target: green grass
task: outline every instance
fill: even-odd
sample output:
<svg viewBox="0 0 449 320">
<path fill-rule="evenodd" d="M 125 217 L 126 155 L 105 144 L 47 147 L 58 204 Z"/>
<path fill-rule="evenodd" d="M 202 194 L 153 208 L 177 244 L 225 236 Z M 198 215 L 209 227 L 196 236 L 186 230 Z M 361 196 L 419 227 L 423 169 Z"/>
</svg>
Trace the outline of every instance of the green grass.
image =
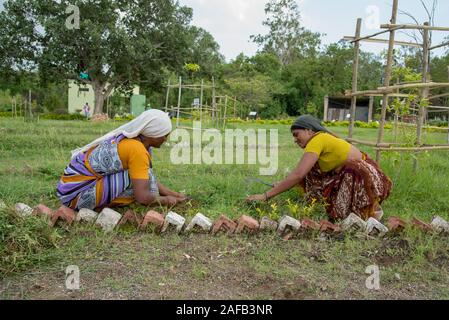
<svg viewBox="0 0 449 320">
<path fill-rule="evenodd" d="M 307 284 L 300 295 L 333 298 L 348 297 L 347 282 L 364 279 L 365 268 L 374 263 L 382 264 L 385 274 L 383 280 L 393 292 L 400 291 L 394 273 L 400 273 L 403 281 L 431 286 L 425 296 L 449 298 L 449 291 L 438 284 L 449 282 L 447 271 L 449 257 L 447 237 L 425 235 L 411 229 L 401 237 L 407 244 L 405 248 L 389 240 L 363 240 L 352 238 L 336 241 L 321 242 L 314 238 L 283 243 L 276 235 L 262 235 L 255 238 L 229 238 L 225 236 L 210 240 L 216 252 L 225 252 L 224 259 L 256 274 L 262 284 L 267 276 L 288 287 L 291 279 L 306 279 Z M 184 267 L 182 275 L 173 275 L 167 270 L 182 263 L 184 251 L 189 244 L 199 246 L 195 236 L 166 236 L 142 235 L 127 229 L 107 236 L 90 226 L 76 226 L 70 230 L 51 229 L 40 219 L 21 220 L 9 209 L 0 211 L 0 251 L 2 258 L 0 266 L 0 278 L 18 276 L 31 269 L 50 273 L 72 263 L 81 264 L 87 273 L 94 274 L 105 267 L 97 262 L 100 256 L 112 263 L 120 262 L 124 273 L 110 274 L 98 283 L 98 287 L 126 293 L 134 291 L 133 282 L 160 290 L 159 285 L 174 279 L 181 283 L 210 283 L 216 272 L 225 272 L 226 267 L 217 263 L 211 266 L 207 255 Z M 59 204 L 55 191 L 56 184 L 70 158 L 70 150 L 89 142 L 121 124 L 116 122 L 94 124 L 86 122 L 46 120 L 30 123 L 20 120 L 0 118 L 0 197 L 10 208 L 19 201 L 34 206 L 41 202 L 55 209 Z M 214 219 L 223 213 L 233 218 L 246 214 L 256 217 L 267 214 L 277 217 L 288 214 L 300 217 L 310 215 L 315 219 L 325 218 L 325 211 L 318 205 L 310 209 L 295 190 L 275 198 L 270 203 L 252 207 L 243 203 L 247 195 L 267 191 L 263 185 L 246 183 L 246 177 L 259 175 L 259 165 L 171 165 L 170 160 L 170 146 L 154 151 L 154 167 L 160 181 L 172 188 L 195 196 L 196 200 L 175 211 L 188 217 L 200 212 Z M 449 160 L 447 150 L 417 154 L 383 153 L 381 166 L 394 183 L 393 193 L 383 206 L 386 216 L 399 216 L 408 219 L 413 215 L 428 221 L 436 214 L 449 219 Z M 294 145 L 287 125 L 262 125 L 264 129 L 279 129 L 279 170 L 275 176 L 262 178 L 273 182 L 281 180 L 299 161 L 302 151 Z M 356 128 L 356 138 L 363 140 L 376 140 L 377 130 Z M 159 268 L 165 271 L 159 278 L 150 281 L 135 265 L 144 269 Z M 440 133 L 426 133 L 425 142 L 430 144 L 447 142 L 447 135 Z M 191 297 L 184 292 L 173 290 L 167 285 L 160 297 Z M 270 298 L 278 294 L 260 289 L 252 295 L 242 293 L 243 297 Z M 260 129 L 260 124 L 231 124 L 229 128 Z M 402 141 L 411 142 L 412 132 L 408 131 L 399 136 Z M 347 128 L 331 128 L 337 135 L 346 136 Z M 355 288 L 357 297 L 377 297 Z M 417 173 L 413 173 L 413 157 L 417 157 L 420 165 Z M 333 283 L 322 287 L 323 279 L 334 277 Z M 392 131 L 386 130 L 386 141 L 393 141 Z M 148 209 L 135 204 L 133 208 L 142 213 Z M 364 151 L 374 157 L 373 149 L 362 147 Z M 252 247 L 245 247 L 247 241 L 254 243 Z M 241 251 L 236 242 L 244 245 Z M 204 297 L 217 297 L 209 294 Z"/>
</svg>

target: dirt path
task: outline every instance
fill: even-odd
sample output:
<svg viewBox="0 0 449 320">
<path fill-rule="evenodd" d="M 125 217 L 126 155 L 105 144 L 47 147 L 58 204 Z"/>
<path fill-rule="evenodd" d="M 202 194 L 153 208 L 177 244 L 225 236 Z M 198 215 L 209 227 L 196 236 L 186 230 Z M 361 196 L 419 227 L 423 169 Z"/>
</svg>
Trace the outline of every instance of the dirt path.
<svg viewBox="0 0 449 320">
<path fill-rule="evenodd" d="M 104 239 L 89 240 L 90 234 L 77 239 L 80 243 L 70 248 L 70 252 L 65 252 L 64 258 L 49 267 L 32 270 L 0 281 L 0 299 L 212 299 L 430 299 L 448 299 L 448 260 L 440 258 L 434 260 L 428 270 L 412 270 L 407 262 L 408 250 L 402 250 L 403 256 L 386 254 L 390 247 L 401 247 L 399 243 L 383 244 L 385 251 L 359 252 L 343 243 L 304 240 L 282 241 L 275 235 L 244 236 L 234 237 L 220 236 L 215 238 L 203 235 L 195 235 L 179 237 L 174 235 L 159 237 L 149 234 L 135 235 L 117 235 Z M 72 292 L 65 289 L 65 268 L 69 265 L 79 265 L 81 290 Z M 365 285 L 368 275 L 364 270 L 371 264 L 378 264 L 381 270 L 381 287 L 379 291 L 368 290 Z"/>
</svg>

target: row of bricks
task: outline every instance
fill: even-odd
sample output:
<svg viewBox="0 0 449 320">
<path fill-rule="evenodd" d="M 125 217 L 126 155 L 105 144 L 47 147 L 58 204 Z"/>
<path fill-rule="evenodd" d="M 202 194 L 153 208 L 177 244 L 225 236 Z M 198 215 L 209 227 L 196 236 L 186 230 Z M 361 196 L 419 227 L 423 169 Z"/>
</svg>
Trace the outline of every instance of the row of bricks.
<svg viewBox="0 0 449 320">
<path fill-rule="evenodd" d="M 412 219 L 410 223 L 400 218 L 394 217 L 388 219 L 388 228 L 372 217 L 366 222 L 355 214 L 351 214 L 340 224 L 334 224 L 328 221 L 324 220 L 319 223 L 307 218 L 300 221 L 286 215 L 280 219 L 279 223 L 266 217 L 262 218 L 260 222 L 253 218 L 245 215 L 234 221 L 223 215 L 215 222 L 200 213 L 195 216 L 185 228 L 186 219 L 174 212 L 170 212 L 165 216 L 155 211 L 149 211 L 143 218 L 130 209 L 123 215 L 106 207 L 100 214 L 91 210 L 83 209 L 78 212 L 63 206 L 55 211 L 41 204 L 33 209 L 25 204 L 17 204 L 15 208 L 17 213 L 23 216 L 32 215 L 40 215 L 47 216 L 50 221 L 50 226 L 54 226 L 58 220 L 63 220 L 68 226 L 77 221 L 93 222 L 102 227 L 104 231 L 112 231 L 115 227 L 130 224 L 141 230 L 145 230 L 151 225 L 155 232 L 166 232 L 169 227 L 173 226 L 178 234 L 183 231 L 189 232 L 196 228 L 214 234 L 223 231 L 229 234 L 246 231 L 253 233 L 266 230 L 279 232 L 285 239 L 289 239 L 301 231 L 315 231 L 324 233 L 361 232 L 370 235 L 384 236 L 387 232 L 401 232 L 409 225 L 417 227 L 426 232 L 432 231 L 449 233 L 449 223 L 440 217 L 435 217 L 432 222 L 428 224 L 416 218 Z"/>
</svg>

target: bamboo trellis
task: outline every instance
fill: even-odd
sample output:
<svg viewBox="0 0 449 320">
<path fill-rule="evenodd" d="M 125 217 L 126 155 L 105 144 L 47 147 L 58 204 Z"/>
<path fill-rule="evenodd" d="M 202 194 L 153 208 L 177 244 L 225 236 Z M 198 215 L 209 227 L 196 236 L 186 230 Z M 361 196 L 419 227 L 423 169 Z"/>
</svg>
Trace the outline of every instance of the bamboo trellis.
<svg viewBox="0 0 449 320">
<path fill-rule="evenodd" d="M 431 50 L 445 46 L 449 46 L 449 41 L 430 48 L 429 31 L 449 31 L 449 27 L 436 27 L 432 26 L 427 22 L 423 25 L 401 24 L 397 24 L 398 4 L 399 0 L 393 0 L 392 16 L 389 24 L 381 25 L 381 28 L 388 29 L 374 34 L 362 37 L 360 35 L 362 19 L 357 20 L 355 37 L 347 36 L 343 38 L 351 41 L 354 45 L 353 82 L 351 91 L 346 91 L 346 96 L 351 96 L 351 116 L 349 128 L 348 141 L 359 144 L 373 147 L 376 151 L 376 161 L 380 163 L 381 157 L 381 153 L 386 151 L 415 152 L 435 150 L 449 150 L 449 145 L 424 146 L 422 142 L 422 132 L 424 128 L 424 121 L 426 113 L 425 107 L 421 104 L 419 110 L 417 125 L 417 139 L 414 147 L 409 148 L 397 147 L 398 143 L 391 143 L 383 142 L 386 122 L 386 115 L 390 97 L 406 97 L 407 95 L 399 92 L 403 89 L 421 89 L 420 97 L 430 101 L 442 97 L 449 96 L 448 94 L 430 96 L 430 90 L 434 88 L 449 87 L 449 83 L 437 83 L 429 81 L 429 57 Z M 387 64 L 386 62 L 384 81 L 383 85 L 374 90 L 358 91 L 357 87 L 360 49 L 360 42 L 362 41 L 381 43 L 388 43 Z M 357 99 L 358 96 L 382 96 L 382 107 L 379 132 L 377 142 L 371 142 L 361 141 L 353 139 Z M 397 45 L 418 47 L 423 49 L 423 58 L 422 79 L 419 83 L 415 82 L 403 83 L 391 85 L 392 70 L 394 54 L 394 47 Z M 417 29 L 422 31 L 423 35 L 423 43 L 421 44 L 399 41 L 395 39 L 396 31 L 402 29 Z M 389 32 L 389 39 L 372 39 L 378 35 L 383 34 Z M 415 159 L 414 169 L 417 170 L 417 163 Z M 435 107 L 435 109 L 441 110 L 441 108 Z"/>
</svg>

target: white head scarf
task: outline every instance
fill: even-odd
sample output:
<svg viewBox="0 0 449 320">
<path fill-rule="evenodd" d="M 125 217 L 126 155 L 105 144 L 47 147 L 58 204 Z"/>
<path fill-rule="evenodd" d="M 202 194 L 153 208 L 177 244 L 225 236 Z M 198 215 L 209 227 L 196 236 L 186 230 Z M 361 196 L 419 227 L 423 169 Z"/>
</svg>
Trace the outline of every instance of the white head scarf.
<svg viewBox="0 0 449 320">
<path fill-rule="evenodd" d="M 168 115 L 164 111 L 154 109 L 143 112 L 139 117 L 99 138 L 83 147 L 72 151 L 72 158 L 81 152 L 85 152 L 94 147 L 98 146 L 104 141 L 113 137 L 115 137 L 121 134 L 128 138 L 134 138 L 142 135 L 146 137 L 157 138 L 164 137 L 172 131 L 172 124 Z"/>
</svg>

